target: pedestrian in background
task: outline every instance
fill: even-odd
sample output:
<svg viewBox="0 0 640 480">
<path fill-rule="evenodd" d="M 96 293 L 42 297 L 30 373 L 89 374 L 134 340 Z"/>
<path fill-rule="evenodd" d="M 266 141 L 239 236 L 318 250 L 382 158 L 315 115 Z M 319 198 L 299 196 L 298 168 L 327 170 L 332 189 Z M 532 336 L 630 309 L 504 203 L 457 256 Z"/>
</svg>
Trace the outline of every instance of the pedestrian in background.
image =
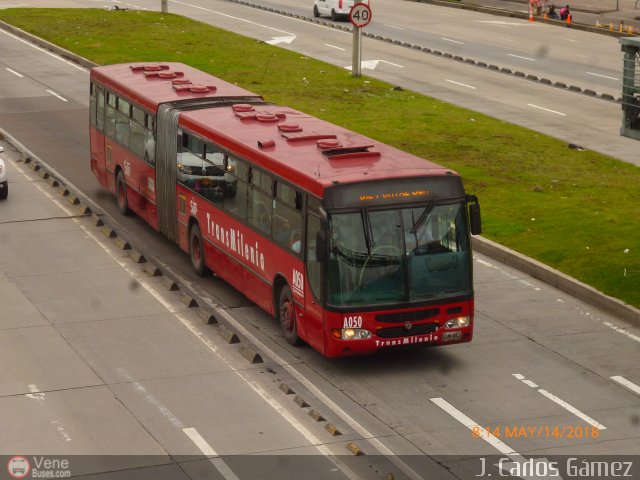
<svg viewBox="0 0 640 480">
<path fill-rule="evenodd" d="M 570 9 L 569 5 L 567 5 L 561 9 L 560 12 L 560 19 L 563 20 L 567 20 L 567 19 L 570 14 Z"/>
</svg>

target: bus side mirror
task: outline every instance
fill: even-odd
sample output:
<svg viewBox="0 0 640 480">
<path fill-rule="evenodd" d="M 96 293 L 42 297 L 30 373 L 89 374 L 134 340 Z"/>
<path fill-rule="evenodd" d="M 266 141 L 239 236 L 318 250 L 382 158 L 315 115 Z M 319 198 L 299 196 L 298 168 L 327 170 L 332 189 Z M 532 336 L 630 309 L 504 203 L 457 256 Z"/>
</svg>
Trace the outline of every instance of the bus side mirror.
<svg viewBox="0 0 640 480">
<path fill-rule="evenodd" d="M 316 235 L 315 257 L 315 261 L 319 263 L 323 263 L 325 258 L 326 240 L 326 236 L 324 231 L 318 231 Z"/>
<path fill-rule="evenodd" d="M 477 197 L 471 195 L 467 196 L 467 201 L 474 203 L 469 203 L 469 211 L 470 219 L 471 235 L 478 235 L 482 233 L 480 206 Z"/>
</svg>

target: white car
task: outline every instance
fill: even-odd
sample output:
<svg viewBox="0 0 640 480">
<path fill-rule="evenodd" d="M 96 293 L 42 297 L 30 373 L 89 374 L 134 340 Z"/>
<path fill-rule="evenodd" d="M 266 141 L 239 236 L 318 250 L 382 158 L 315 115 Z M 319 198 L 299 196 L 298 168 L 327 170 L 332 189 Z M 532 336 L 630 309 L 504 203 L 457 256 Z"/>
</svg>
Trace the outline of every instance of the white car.
<svg viewBox="0 0 640 480">
<path fill-rule="evenodd" d="M 8 195 L 8 189 L 7 170 L 4 162 L 0 157 L 0 199 L 6 199 Z M 0 147 L 0 153 L 4 151 L 4 147 Z"/>
<path fill-rule="evenodd" d="M 333 21 L 342 20 L 347 20 L 350 10 L 354 4 L 354 0 L 314 0 L 314 4 L 313 11 L 314 17 L 318 17 L 322 15 L 329 16 Z"/>
</svg>

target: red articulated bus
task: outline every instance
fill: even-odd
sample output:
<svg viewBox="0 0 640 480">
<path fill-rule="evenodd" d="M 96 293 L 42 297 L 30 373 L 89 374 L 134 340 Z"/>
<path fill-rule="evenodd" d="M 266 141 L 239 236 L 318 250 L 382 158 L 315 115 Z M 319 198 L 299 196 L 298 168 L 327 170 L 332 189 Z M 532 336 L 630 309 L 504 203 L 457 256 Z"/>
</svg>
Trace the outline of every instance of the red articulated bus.
<svg viewBox="0 0 640 480">
<path fill-rule="evenodd" d="M 91 70 L 91 168 L 101 184 L 115 195 L 121 213 L 134 212 L 189 253 L 193 268 L 201 274 L 210 269 L 280 321 L 287 342 L 295 345 L 304 341 L 326 356 L 356 355 L 406 346 L 451 344 L 472 341 L 474 308 L 470 234 L 480 233 L 480 211 L 477 197 L 465 194 L 460 175 L 446 168 L 290 108 L 266 103 L 261 97 L 183 64 L 125 64 L 96 67 Z"/>
</svg>

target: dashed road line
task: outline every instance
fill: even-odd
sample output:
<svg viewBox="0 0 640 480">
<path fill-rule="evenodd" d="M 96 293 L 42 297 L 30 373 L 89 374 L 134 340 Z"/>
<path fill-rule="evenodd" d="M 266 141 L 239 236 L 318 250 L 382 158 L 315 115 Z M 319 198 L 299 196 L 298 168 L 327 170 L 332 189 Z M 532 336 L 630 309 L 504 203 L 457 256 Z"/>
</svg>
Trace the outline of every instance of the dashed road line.
<svg viewBox="0 0 640 480">
<path fill-rule="evenodd" d="M 67 99 L 63 97 L 59 94 L 52 90 L 48 89 L 45 91 L 47 92 L 61 100 L 65 102 L 69 101 Z"/>
<path fill-rule="evenodd" d="M 544 389 L 540 388 L 536 391 L 544 396 L 594 427 L 604 431 L 607 427 L 601 424 L 576 408 L 553 394 Z M 523 375 L 517 373 L 512 375 L 516 378 L 532 388 L 536 388 L 539 386 L 531 381 L 526 379 Z"/>
<path fill-rule="evenodd" d="M 586 74 L 603 78 L 619 81 L 619 78 L 609 76 L 595 73 L 593 72 L 586 72 Z"/>
<path fill-rule="evenodd" d="M 611 376 L 610 378 L 623 386 L 634 393 L 640 396 L 640 386 L 637 385 L 621 376 Z"/>
<path fill-rule="evenodd" d="M 531 61 L 536 61 L 535 59 L 528 57 L 518 55 L 514 54 L 507 54 L 507 55 L 512 57 L 526 60 Z"/>
<path fill-rule="evenodd" d="M 562 116 L 566 116 L 568 114 L 549 109 L 533 104 L 527 104 L 527 106 L 528 106 L 545 111 L 551 113 Z"/>
<path fill-rule="evenodd" d="M 6 67 L 5 69 L 9 72 L 18 77 L 23 78 L 24 78 L 24 75 L 10 68 Z"/>
<path fill-rule="evenodd" d="M 455 81 L 449 79 L 445 79 L 445 81 L 450 83 L 454 84 L 471 89 L 475 90 L 478 89 L 474 86 L 473 86 Z"/>
</svg>

